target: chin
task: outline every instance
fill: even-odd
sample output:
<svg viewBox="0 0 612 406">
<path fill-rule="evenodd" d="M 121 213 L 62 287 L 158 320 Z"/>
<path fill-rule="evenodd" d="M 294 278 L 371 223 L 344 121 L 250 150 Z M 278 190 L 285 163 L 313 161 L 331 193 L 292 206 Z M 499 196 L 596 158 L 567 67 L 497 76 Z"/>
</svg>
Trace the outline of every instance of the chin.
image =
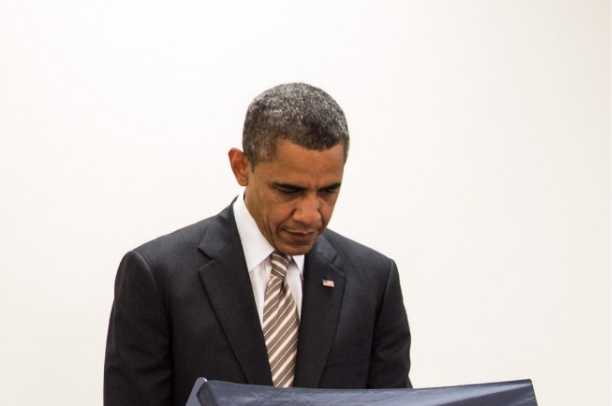
<svg viewBox="0 0 612 406">
<path fill-rule="evenodd" d="M 282 252 L 289 255 L 305 255 L 311 250 L 314 245 L 314 241 L 310 242 L 312 243 L 306 244 L 301 244 L 297 245 L 289 244 L 282 244 L 278 249 Z"/>
</svg>

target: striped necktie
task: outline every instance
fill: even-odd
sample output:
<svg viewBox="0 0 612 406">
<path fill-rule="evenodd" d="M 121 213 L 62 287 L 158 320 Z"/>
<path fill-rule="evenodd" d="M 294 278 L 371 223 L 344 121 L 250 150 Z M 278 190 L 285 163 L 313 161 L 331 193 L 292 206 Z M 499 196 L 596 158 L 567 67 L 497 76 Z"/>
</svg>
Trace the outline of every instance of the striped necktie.
<svg viewBox="0 0 612 406">
<path fill-rule="evenodd" d="M 276 250 L 271 256 L 272 270 L 265 293 L 263 323 L 263 330 L 274 386 L 279 387 L 289 387 L 293 386 L 294 373 L 297 351 L 299 320 L 296 304 L 287 283 L 286 278 L 287 271 L 291 258 Z"/>
</svg>

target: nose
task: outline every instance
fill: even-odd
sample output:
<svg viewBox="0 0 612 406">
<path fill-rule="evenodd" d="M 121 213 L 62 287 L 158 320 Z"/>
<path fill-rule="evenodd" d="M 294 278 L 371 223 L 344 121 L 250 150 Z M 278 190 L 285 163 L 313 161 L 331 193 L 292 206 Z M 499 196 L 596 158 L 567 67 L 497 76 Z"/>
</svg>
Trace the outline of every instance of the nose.
<svg viewBox="0 0 612 406">
<path fill-rule="evenodd" d="M 308 194 L 299 200 L 293 214 L 293 219 L 297 222 L 306 226 L 318 226 L 321 222 L 321 212 L 320 214 L 321 204 L 320 200 L 316 194 Z"/>
</svg>

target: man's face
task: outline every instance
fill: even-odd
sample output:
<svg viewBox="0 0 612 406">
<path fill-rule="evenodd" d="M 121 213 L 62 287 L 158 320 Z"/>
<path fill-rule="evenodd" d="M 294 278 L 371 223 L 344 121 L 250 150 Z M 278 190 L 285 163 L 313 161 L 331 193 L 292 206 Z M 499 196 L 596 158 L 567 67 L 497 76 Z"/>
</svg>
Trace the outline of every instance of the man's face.
<svg viewBox="0 0 612 406">
<path fill-rule="evenodd" d="M 280 140 L 277 145 L 276 156 L 272 161 L 258 163 L 254 171 L 243 152 L 236 149 L 230 150 L 230 161 L 238 182 L 245 187 L 245 205 L 256 222 L 261 232 L 272 246 L 285 254 L 292 255 L 306 254 L 312 247 L 317 237 L 325 230 L 330 219 L 340 190 L 344 166 L 344 145 L 341 144 L 324 151 L 309 150 L 285 140 Z"/>
</svg>

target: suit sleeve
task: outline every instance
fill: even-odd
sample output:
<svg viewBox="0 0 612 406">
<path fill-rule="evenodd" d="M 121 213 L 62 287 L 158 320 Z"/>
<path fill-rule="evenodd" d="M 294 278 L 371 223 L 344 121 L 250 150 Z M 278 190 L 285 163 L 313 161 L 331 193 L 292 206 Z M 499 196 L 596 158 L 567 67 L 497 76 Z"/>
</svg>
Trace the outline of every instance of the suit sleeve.
<svg viewBox="0 0 612 406">
<path fill-rule="evenodd" d="M 149 265 L 137 251 L 131 251 L 123 259 L 119 267 L 115 283 L 115 297 L 110 318 L 106 351 L 104 378 L 104 406 L 163 406 L 171 405 L 172 389 L 172 367 L 170 353 L 170 338 L 169 327 L 162 296 Z"/>
<path fill-rule="evenodd" d="M 411 338 L 399 280 L 398 270 L 394 262 L 392 261 L 384 295 L 375 325 L 372 346 L 371 361 L 368 378 L 368 388 L 412 388 L 409 377 L 410 361 L 409 351 L 410 351 Z"/>
</svg>

